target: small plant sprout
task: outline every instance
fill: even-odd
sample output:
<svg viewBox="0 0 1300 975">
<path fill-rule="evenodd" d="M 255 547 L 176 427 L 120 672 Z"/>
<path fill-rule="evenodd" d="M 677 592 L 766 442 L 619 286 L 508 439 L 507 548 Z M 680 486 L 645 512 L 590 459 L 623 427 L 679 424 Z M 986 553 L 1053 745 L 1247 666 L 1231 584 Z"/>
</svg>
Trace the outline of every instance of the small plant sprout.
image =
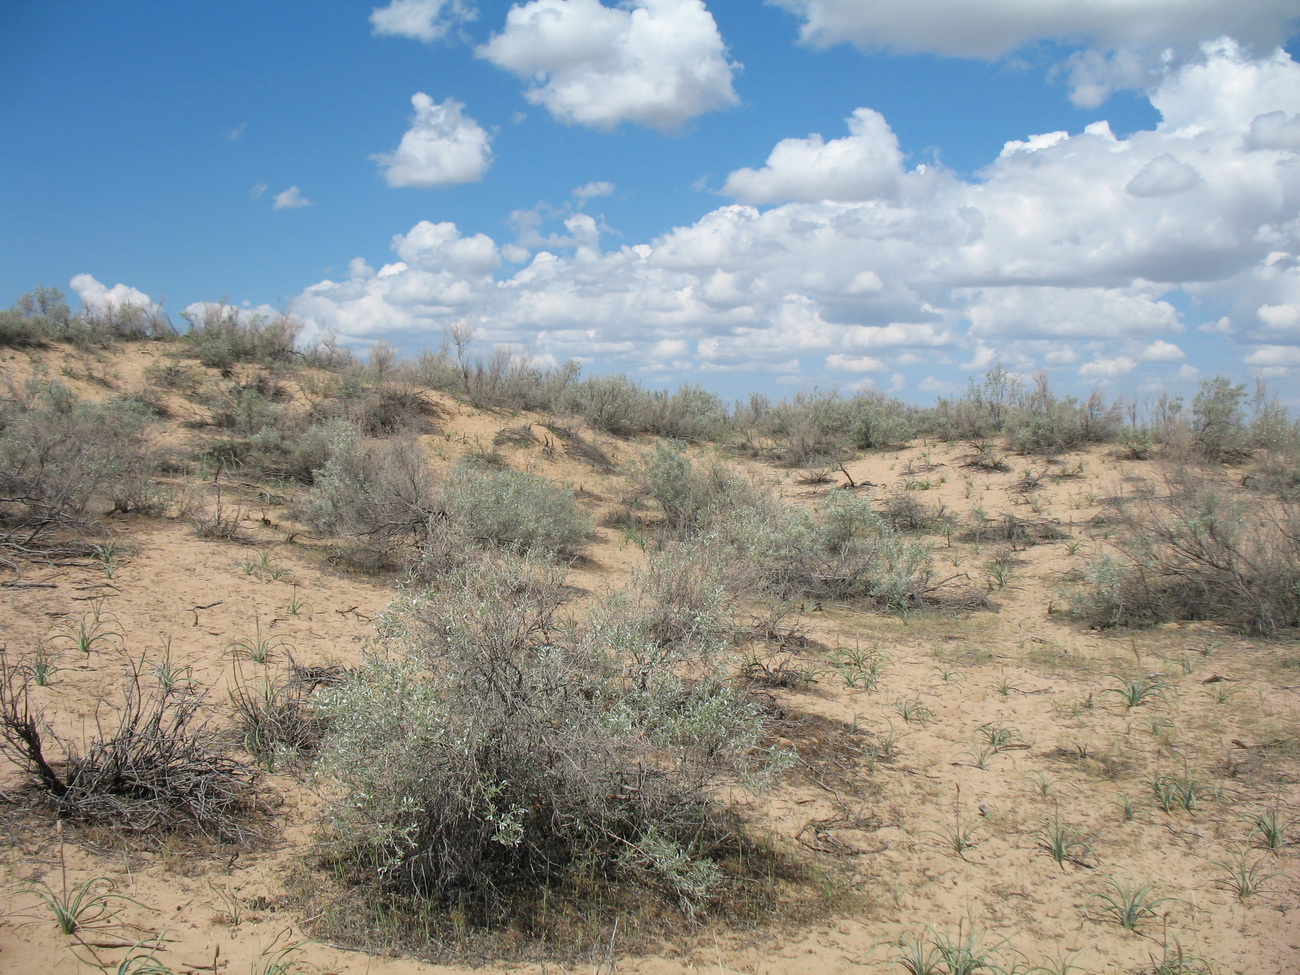
<svg viewBox="0 0 1300 975">
<path fill-rule="evenodd" d="M 1231 861 L 1211 861 L 1222 873 L 1216 882 L 1219 887 L 1235 894 L 1240 901 L 1261 891 L 1268 881 L 1279 875 L 1277 871 L 1270 873 L 1263 873 L 1265 857 L 1261 856 L 1252 861 L 1245 849 L 1234 850 Z"/>
<path fill-rule="evenodd" d="M 1027 749 L 1031 747 L 1017 727 L 998 724 L 985 724 L 978 729 L 979 736 L 997 753 L 1014 749 Z"/>
<path fill-rule="evenodd" d="M 831 657 L 831 664 L 846 688 L 870 691 L 876 690 L 888 659 L 886 655 L 877 648 L 841 647 L 835 650 Z"/>
<path fill-rule="evenodd" d="M 947 664 L 940 664 L 933 667 L 932 669 L 943 683 L 947 683 L 958 682 L 964 679 L 964 675 Z"/>
<path fill-rule="evenodd" d="M 1114 803 L 1119 810 L 1123 822 L 1132 822 L 1135 817 L 1135 807 L 1131 796 L 1125 793 Z"/>
<path fill-rule="evenodd" d="M 58 652 L 52 652 L 41 647 L 36 650 L 31 659 L 23 668 L 37 686 L 47 686 L 53 683 L 55 677 L 63 668 L 58 665 L 62 655 Z"/>
<path fill-rule="evenodd" d="M 1103 911 L 1127 931 L 1136 931 L 1141 922 L 1157 916 L 1155 908 L 1164 903 L 1179 900 L 1173 897 L 1156 897 L 1153 882 L 1139 884 L 1133 876 L 1127 872 L 1125 877 L 1110 876 L 1104 889 L 1091 895 L 1089 901 L 1099 901 Z"/>
<path fill-rule="evenodd" d="M 277 651 L 292 652 L 293 648 L 288 642 L 280 638 L 264 637 L 261 632 L 260 619 L 255 622 L 255 635 L 230 642 L 226 648 L 226 653 L 236 659 L 244 659 L 263 665 L 269 663 Z"/>
<path fill-rule="evenodd" d="M 1030 783 L 1031 792 L 1036 795 L 1045 798 L 1050 796 L 1058 781 L 1051 778 L 1042 771 L 1035 770 L 1028 773 L 1025 777 Z"/>
<path fill-rule="evenodd" d="M 1284 818 L 1280 806 L 1280 800 L 1271 807 L 1266 807 L 1241 818 L 1250 826 L 1250 837 L 1258 847 L 1276 852 L 1296 842 L 1288 836 L 1298 823 L 1297 817 Z"/>
<path fill-rule="evenodd" d="M 290 597 L 284 607 L 285 611 L 296 617 L 305 614 L 309 614 L 313 611 L 310 603 L 300 597 L 296 583 L 292 588 L 292 592 Z"/>
<path fill-rule="evenodd" d="M 1005 589 L 1012 575 L 1012 569 L 1008 562 L 1001 560 L 995 560 L 988 563 L 989 579 L 989 588 L 1000 590 Z"/>
<path fill-rule="evenodd" d="M 899 698 L 894 705 L 895 709 L 906 723 L 915 723 L 923 725 L 933 717 L 933 711 L 917 696 L 909 698 Z"/>
<path fill-rule="evenodd" d="M 894 962 L 910 975 L 942 975 L 941 960 L 937 950 L 931 941 L 921 936 L 907 936 L 900 939 L 895 945 L 902 953 L 894 957 Z"/>
<path fill-rule="evenodd" d="M 1224 680 L 1214 681 L 1207 686 L 1207 692 L 1214 703 L 1220 705 L 1227 704 L 1241 689 L 1233 687 Z"/>
<path fill-rule="evenodd" d="M 936 970 L 949 975 L 976 975 L 981 972 L 999 973 L 1008 971 L 993 959 L 1004 961 L 1007 955 L 1018 954 L 1005 937 L 988 945 L 984 943 L 985 935 L 976 925 L 972 915 L 965 919 L 959 922 L 955 935 L 942 934 L 930 928 L 931 942 L 938 955 L 942 967 Z"/>
<path fill-rule="evenodd" d="M 958 787 L 951 821 L 940 824 L 939 829 L 926 831 L 942 840 L 960 858 L 965 859 L 965 851 L 973 847 L 976 842 L 973 835 L 981 828 L 982 823 L 963 822 L 960 794 L 960 787 Z"/>
<path fill-rule="evenodd" d="M 153 665 L 152 670 L 159 687 L 165 694 L 172 694 L 178 686 L 195 683 L 192 673 L 192 665 L 178 665 L 172 663 L 169 644 L 162 660 Z"/>
<path fill-rule="evenodd" d="M 125 640 L 124 636 L 120 629 L 120 623 L 114 614 L 104 611 L 103 606 L 104 599 L 100 598 L 93 601 L 90 610 L 75 618 L 71 617 L 65 618 L 60 625 L 64 632 L 55 634 L 53 639 L 66 641 L 77 651 L 85 655 L 98 650 L 112 648 L 114 639 Z"/>
<path fill-rule="evenodd" d="M 1091 848 L 1084 840 L 1082 834 L 1062 823 L 1058 812 L 1051 820 L 1045 822 L 1034 834 L 1039 850 L 1049 855 L 1062 869 L 1067 861 L 1083 867 L 1092 867 L 1082 859 L 1091 853 Z"/>
<path fill-rule="evenodd" d="M 1157 803 L 1164 812 L 1171 812 L 1174 807 L 1178 806 L 1189 812 L 1194 811 L 1204 799 L 1214 799 L 1218 793 L 1214 788 L 1205 785 L 1192 777 L 1185 769 L 1181 776 L 1158 774 L 1153 775 L 1151 781 L 1152 789 Z"/>
<path fill-rule="evenodd" d="M 1007 697 L 1014 692 L 1019 692 L 1023 689 L 1015 682 L 1003 670 L 994 681 L 994 688 L 1002 697 Z"/>
<path fill-rule="evenodd" d="M 1129 680 L 1115 675 L 1110 675 L 1118 681 L 1120 686 L 1103 690 L 1102 694 L 1114 694 L 1120 697 L 1126 709 L 1147 705 L 1151 699 L 1167 700 L 1167 684 L 1158 678 L 1148 677 Z"/>
<path fill-rule="evenodd" d="M 106 578 L 113 579 L 121 558 L 129 552 L 129 545 L 117 539 L 111 539 L 102 543 L 95 543 L 90 546 L 91 550 L 102 563 Z"/>
<path fill-rule="evenodd" d="M 68 888 L 65 870 L 60 889 L 56 891 L 43 881 L 34 881 L 20 887 L 21 892 L 34 894 L 51 909 L 57 927 L 62 934 L 72 935 L 86 928 L 102 926 L 113 921 L 112 903 L 117 902 L 138 903 L 126 895 L 118 893 L 112 881 L 104 877 L 93 877 L 72 888 Z"/>
</svg>

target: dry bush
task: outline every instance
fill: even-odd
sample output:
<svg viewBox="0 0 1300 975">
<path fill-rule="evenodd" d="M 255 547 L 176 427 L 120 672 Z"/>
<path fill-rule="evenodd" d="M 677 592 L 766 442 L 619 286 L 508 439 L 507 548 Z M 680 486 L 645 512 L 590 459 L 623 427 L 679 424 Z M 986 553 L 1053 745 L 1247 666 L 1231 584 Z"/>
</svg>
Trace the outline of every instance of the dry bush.
<svg viewBox="0 0 1300 975">
<path fill-rule="evenodd" d="M 256 789 L 253 770 L 226 755 L 223 735 L 210 726 L 205 694 L 186 682 L 166 682 L 146 676 L 143 661 L 134 662 L 124 680 L 120 701 L 99 700 L 94 735 L 81 745 L 54 734 L 31 701 L 31 678 L 0 663 L 0 753 L 23 772 L 60 817 L 106 826 L 144 842 L 158 844 L 166 835 L 200 836 L 222 843 L 249 843 L 258 835 L 256 819 L 266 808 Z"/>
<path fill-rule="evenodd" d="M 275 676 L 263 676 L 248 682 L 239 680 L 231 694 L 244 749 L 268 770 L 284 766 L 293 766 L 316 755 L 326 731 L 326 719 L 316 704 L 315 693 L 319 687 L 340 683 L 346 674 L 340 668 L 298 667 L 291 659 L 288 673 Z"/>
<path fill-rule="evenodd" d="M 237 362 L 252 362 L 266 364 L 291 361 L 295 355 L 295 342 L 302 327 L 301 321 L 286 314 L 271 316 L 250 314 L 227 304 L 206 304 L 199 311 L 183 313 L 190 327 L 182 338 L 203 365 L 228 373 Z"/>
<path fill-rule="evenodd" d="M 329 461 L 313 473 L 313 486 L 299 504 L 300 516 L 314 529 L 346 540 L 348 548 L 343 554 L 354 563 L 379 567 L 393 563 L 402 547 L 419 542 L 439 513 L 434 500 L 434 478 L 415 439 L 402 438 L 380 441 L 364 441 L 350 424 L 334 424 L 330 428 L 334 438 L 328 446 Z"/>
<path fill-rule="evenodd" d="M 739 591 L 786 601 L 836 599 L 862 601 L 890 611 L 905 612 L 920 606 L 928 592 L 932 571 L 929 546 L 899 534 L 874 511 L 869 499 L 838 491 L 828 496 L 818 511 L 811 512 L 782 505 L 772 499 L 728 509 L 710 530 L 709 539 L 728 551 L 727 563 L 734 566 Z"/>
<path fill-rule="evenodd" d="M 757 502 L 759 494 L 751 484 L 716 462 L 705 465 L 696 464 L 679 448 L 660 443 L 650 451 L 634 459 L 627 467 L 626 474 L 642 496 L 657 503 L 663 514 L 662 530 L 670 537 L 684 537 L 698 531 L 723 509 Z"/>
<path fill-rule="evenodd" d="M 563 571 L 552 564 L 493 555 L 446 574 L 432 591 L 405 594 L 381 625 L 386 650 L 324 699 L 332 723 L 319 768 L 341 786 L 324 843 L 329 858 L 350 881 L 398 894 L 417 894 L 478 924 L 536 916 L 549 896 L 572 896 L 579 886 L 605 891 L 629 884 L 654 891 L 689 914 L 706 908 L 726 885 L 714 857 L 739 843 L 707 788 L 718 776 L 749 764 L 758 738 L 757 712 L 708 668 L 697 666 L 688 681 L 669 657 L 647 672 L 634 664 L 648 653 L 637 625 L 616 613 L 602 613 L 599 627 L 560 623 Z"/>
<path fill-rule="evenodd" d="M 883 520 L 896 531 L 924 533 L 940 531 L 953 525 L 955 517 L 941 504 L 930 504 L 917 497 L 914 492 L 903 491 L 891 494 L 882 500 L 880 513 Z"/>
<path fill-rule="evenodd" d="M 596 469 L 605 472 L 612 472 L 615 468 L 614 462 L 605 450 L 592 440 L 584 436 L 571 425 L 565 425 L 555 422 L 550 422 L 542 425 L 562 444 L 566 455 L 584 462 Z"/>
<path fill-rule="evenodd" d="M 76 551 L 76 544 L 68 542 L 69 534 L 90 532 L 96 517 L 110 508 L 129 510 L 150 509 L 158 496 L 154 479 L 159 459 L 144 435 L 148 418 L 130 403 L 114 402 L 103 406 L 82 402 L 59 383 L 32 381 L 22 388 L 10 386 L 0 404 L 0 547 L 28 556 L 49 555 L 52 547 Z"/>
<path fill-rule="evenodd" d="M 1300 624 L 1300 510 L 1293 501 L 1267 499 L 1185 471 L 1170 474 L 1163 496 L 1134 499 L 1122 509 L 1120 531 L 1113 541 L 1119 555 L 1098 560 L 1089 569 L 1086 586 L 1073 603 L 1076 614 L 1094 627 L 1144 625 L 1173 620 L 1214 620 L 1245 632 L 1269 635 Z"/>
</svg>

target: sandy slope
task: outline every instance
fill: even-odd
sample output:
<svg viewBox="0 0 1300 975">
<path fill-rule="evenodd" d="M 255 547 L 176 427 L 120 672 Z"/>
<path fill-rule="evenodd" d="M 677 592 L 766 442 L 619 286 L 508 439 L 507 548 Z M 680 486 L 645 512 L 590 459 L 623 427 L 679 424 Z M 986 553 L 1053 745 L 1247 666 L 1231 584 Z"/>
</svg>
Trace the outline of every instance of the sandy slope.
<svg viewBox="0 0 1300 975">
<path fill-rule="evenodd" d="M 813 642 L 791 664 L 814 669 L 818 680 L 799 690 L 770 690 L 786 718 L 775 731 L 798 747 L 816 727 L 843 746 L 833 760 L 791 773 L 767 795 L 733 794 L 751 820 L 817 864 L 825 876 L 822 921 L 737 932 L 705 927 L 651 958 L 623 955 L 616 930 L 601 931 L 622 972 L 895 972 L 899 938 L 976 933 L 1004 968 L 1073 962 L 1076 972 L 1147 972 L 1175 940 L 1219 973 L 1300 972 L 1300 871 L 1295 847 L 1271 855 L 1253 846 L 1245 816 L 1271 804 L 1300 810 L 1300 657 L 1295 640 L 1248 640 L 1194 624 L 1130 633 L 1090 633 L 1061 614 L 1073 576 L 1105 545 L 1107 500 L 1160 475 L 1154 463 L 1119 463 L 1101 449 L 1064 458 L 1075 476 L 1042 479 L 1034 491 L 1017 490 L 1025 469 L 1042 470 L 1044 462 L 1012 457 L 1009 473 L 988 473 L 962 467 L 966 446 L 935 444 L 864 456 L 847 468 L 880 501 L 900 493 L 957 514 L 963 528 L 978 508 L 992 522 L 1005 512 L 1057 527 L 1064 537 L 1008 553 L 1009 576 L 1000 581 L 988 565 L 1007 545 L 934 535 L 936 576 L 985 595 L 991 606 L 979 611 L 917 614 L 905 620 L 839 606 L 809 607 L 796 623 Z M 355 664 L 392 592 L 391 581 L 340 571 L 321 544 L 297 535 L 287 512 L 234 483 L 231 498 L 244 498 L 246 544 L 199 538 L 184 517 L 114 520 L 109 528 L 130 547 L 109 579 L 101 563 L 28 567 L 0 604 L 0 640 L 12 665 L 40 648 L 62 649 L 61 673 L 35 696 L 62 734 L 81 735 L 94 726 L 97 697 L 136 661 L 186 666 L 227 721 L 231 682 L 281 672 L 288 664 Z M 224 860 L 179 847 L 125 853 L 60 842 L 52 822 L 10 813 L 3 851 L 7 884 L 0 893 L 0 972 L 86 972 L 93 953 L 111 970 L 125 956 L 121 948 L 83 947 L 55 930 L 48 910 L 23 884 L 40 879 L 56 888 L 104 877 L 129 898 L 82 938 L 103 945 L 164 933 L 163 962 L 177 971 L 259 972 L 279 948 L 309 939 L 310 922 L 285 894 L 284 881 L 308 844 L 324 799 L 289 777 L 271 776 L 279 836 L 268 848 Z M 597 514 L 619 503 L 624 483 L 542 440 L 533 446 L 499 448 L 510 464 L 570 484 Z M 530 418 L 478 413 L 442 400 L 441 432 L 425 439 L 431 455 L 448 466 L 464 451 L 486 449 L 497 431 Z M 570 581 L 589 592 L 620 583 L 641 560 L 640 549 L 612 529 L 602 529 Z M 326 972 L 408 973 L 461 970 L 304 943 L 299 958 Z M 1129 875 L 1168 899 L 1133 933 L 1116 924 L 1098 894 Z M 1207 790 L 1193 809 L 1164 812 L 1154 803 L 1153 778 L 1184 777 Z M 1238 853 L 1273 877 L 1256 895 L 1240 899 L 1220 881 Z M 790 472 L 749 464 L 751 474 L 801 504 L 841 485 L 798 485 Z M 1163 676 L 1168 698 L 1126 709 L 1115 677 Z M 78 654 L 61 635 L 93 610 L 102 614 L 108 634 L 89 654 Z M 1058 821 L 1077 832 L 1076 860 L 1057 864 L 1040 845 L 1045 826 Z M 275 644 L 267 665 L 231 660 L 230 643 L 258 636 Z M 138 382 L 145 355 L 120 356 L 110 368 L 119 390 Z M 847 650 L 884 660 L 877 686 L 866 690 Z M 590 960 L 567 970 L 612 970 L 611 957 L 593 949 Z M 100 383 L 69 381 L 88 394 L 110 395 Z M 29 366 L 12 355 L 4 368 L 17 377 Z M 971 845 L 958 854 L 951 840 L 969 830 Z M 12 795 L 19 780 L 5 768 L 2 789 Z M 609 441 L 617 459 L 641 448 Z M 561 971 L 556 963 L 513 970 Z"/>
</svg>

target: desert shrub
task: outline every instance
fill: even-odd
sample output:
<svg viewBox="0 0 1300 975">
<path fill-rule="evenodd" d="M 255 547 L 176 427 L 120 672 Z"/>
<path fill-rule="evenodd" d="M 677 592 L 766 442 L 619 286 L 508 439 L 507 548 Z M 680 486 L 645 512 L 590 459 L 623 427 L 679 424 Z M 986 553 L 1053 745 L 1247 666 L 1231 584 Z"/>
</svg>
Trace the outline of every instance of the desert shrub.
<svg viewBox="0 0 1300 975">
<path fill-rule="evenodd" d="M 745 504 L 759 495 L 751 484 L 717 462 L 701 465 L 694 463 L 680 447 L 659 443 L 650 451 L 636 458 L 628 465 L 626 473 L 641 495 L 654 501 L 663 513 L 663 527 L 669 536 L 686 536 L 705 525 L 723 507 Z"/>
<path fill-rule="evenodd" d="M 917 434 L 917 427 L 910 410 L 900 402 L 881 395 L 856 397 L 851 405 L 852 417 L 848 440 L 856 448 L 866 450 L 901 446 L 911 441 Z"/>
<path fill-rule="evenodd" d="M 646 565 L 635 574 L 627 590 L 608 598 L 595 615 L 597 628 L 621 633 L 613 642 L 625 648 L 639 684 L 644 684 L 648 674 L 668 660 L 675 663 L 702 655 L 707 659 L 728 643 L 736 629 L 731 618 L 735 597 L 744 590 L 743 578 L 726 559 L 727 551 L 706 538 L 672 542 L 659 550 L 647 553 Z"/>
<path fill-rule="evenodd" d="M 268 770 L 293 765 L 315 754 L 326 732 L 326 719 L 316 704 L 313 693 L 318 685 L 310 673 L 294 666 L 288 674 L 256 678 L 252 681 L 238 683 L 231 694 L 243 748 Z"/>
<path fill-rule="evenodd" d="M 332 396 L 315 404 L 310 411 L 311 418 L 318 421 L 346 419 L 368 436 L 377 437 L 414 432 L 428 432 L 431 428 L 427 418 L 434 413 L 416 386 L 394 382 L 367 383 L 357 376 L 347 375 L 336 378 L 331 389 Z"/>
<path fill-rule="evenodd" d="M 1192 404 L 1192 429 L 1196 450 L 1207 460 L 1213 462 L 1228 462 L 1238 460 L 1247 454 L 1248 432 L 1244 422 L 1245 385 L 1234 384 L 1221 375 L 1202 382 Z"/>
<path fill-rule="evenodd" d="M 63 292 L 57 288 L 40 286 L 21 296 L 10 309 L 0 312 L 0 347 L 24 348 L 41 346 L 64 337 L 71 321 L 71 314 Z"/>
<path fill-rule="evenodd" d="M 555 422 L 544 423 L 545 429 L 555 437 L 563 446 L 564 453 L 568 456 L 580 460 L 601 471 L 612 472 L 615 468 L 614 462 L 606 451 L 590 437 L 585 436 L 572 425 L 565 425 Z"/>
<path fill-rule="evenodd" d="M 809 392 L 799 392 L 792 399 L 767 408 L 757 432 L 775 443 L 775 461 L 789 466 L 810 466 L 830 462 L 842 456 L 848 446 L 853 419 L 850 405 L 835 391 L 814 390 Z"/>
<path fill-rule="evenodd" d="M 1078 448 L 1087 443 L 1108 441 L 1114 439 L 1120 428 L 1123 410 L 1119 403 L 1107 404 L 1100 390 L 1094 390 L 1083 404 L 1070 397 L 1057 397 L 1049 388 L 1046 373 L 1036 375 L 1033 389 L 1017 398 L 1006 417 L 1004 428 L 1009 446 L 1019 453 L 1051 456 Z"/>
<path fill-rule="evenodd" d="M 512 470 L 484 470 L 462 465 L 437 490 L 437 505 L 449 523 L 478 544 L 569 557 L 576 555 L 589 538 L 594 527 L 590 517 L 578 506 L 571 491 L 536 475 Z"/>
<path fill-rule="evenodd" d="M 882 500 L 880 510 L 881 519 L 893 529 L 900 532 L 930 532 L 939 531 L 952 526 L 954 520 L 952 514 L 941 504 L 929 504 L 917 497 L 914 492 L 892 493 Z"/>
<path fill-rule="evenodd" d="M 1021 380 L 998 365 L 988 371 L 979 384 L 972 377 L 964 394 L 956 399 L 940 399 L 937 408 L 943 424 L 950 432 L 952 438 L 962 440 L 981 440 L 1003 432 L 1014 408 L 1023 393 Z"/>
<path fill-rule="evenodd" d="M 257 837 L 255 818 L 267 807 L 256 791 L 253 770 L 226 755 L 223 734 L 210 725 L 205 692 L 196 693 L 193 684 L 150 679 L 141 661 L 133 664 L 124 681 L 120 701 L 96 713 L 96 730 L 82 745 L 53 734 L 40 712 L 32 709 L 30 679 L 0 665 L 0 753 L 19 768 L 59 816 L 112 828 L 148 843 L 159 843 L 169 835 L 198 834 L 216 841 L 245 843 Z M 116 719 L 106 727 L 98 718 L 106 710 Z"/>
<path fill-rule="evenodd" d="M 0 311 L 0 345 L 17 348 L 42 346 L 52 342 L 69 342 L 83 350 L 109 346 L 119 341 L 171 338 L 174 331 L 165 313 L 156 306 L 145 308 L 134 304 L 89 306 L 76 316 L 72 315 L 62 290 L 52 287 L 40 286 L 20 297 L 8 311 Z"/>
<path fill-rule="evenodd" d="M 175 335 L 175 330 L 166 314 L 157 306 L 144 307 L 130 303 L 91 306 L 84 308 L 81 314 L 71 320 L 67 328 L 67 339 L 82 348 L 109 346 L 120 341 L 133 342 L 168 339 Z"/>
<path fill-rule="evenodd" d="M 0 544 L 19 549 L 38 547 L 66 529 L 85 529 L 96 516 L 111 507 L 125 509 L 143 506 L 127 499 L 141 499 L 152 493 L 150 483 L 157 470 L 157 455 L 146 439 L 147 416 L 139 408 L 122 401 L 101 405 L 81 401 L 62 384 L 34 380 L 21 389 L 10 387 L 8 397 L 0 401 Z"/>
<path fill-rule="evenodd" d="M 887 610 L 903 612 L 920 606 L 932 574 L 929 547 L 896 532 L 873 510 L 869 499 L 846 493 L 830 494 L 819 511 L 792 509 L 771 499 L 727 509 L 711 527 L 710 538 L 727 552 L 726 560 L 738 577 L 735 583 L 738 593 L 794 600 L 842 599 L 864 601 Z"/>
<path fill-rule="evenodd" d="M 568 406 L 594 428 L 618 436 L 632 436 L 647 429 L 650 411 L 648 392 L 624 375 L 592 377 L 575 384 L 570 390 L 567 398 Z"/>
<path fill-rule="evenodd" d="M 274 316 L 250 315 L 229 305 L 207 303 L 195 311 L 188 311 L 183 314 L 190 326 L 183 339 L 203 365 L 226 372 L 239 362 L 255 362 L 267 364 L 292 360 L 295 353 L 295 342 L 302 327 L 302 322 L 286 314 Z"/>
<path fill-rule="evenodd" d="M 438 512 L 434 500 L 435 481 L 416 441 L 407 437 L 367 442 L 351 424 L 336 423 L 328 426 L 333 439 L 327 444 L 328 462 L 313 472 L 313 485 L 299 504 L 300 515 L 311 528 L 346 540 L 350 548 L 343 554 L 356 563 L 376 567 L 390 564 L 401 547 L 421 540 Z"/>
<path fill-rule="evenodd" d="M 688 682 L 670 661 L 633 680 L 626 645 L 641 639 L 636 629 L 608 616 L 603 627 L 557 626 L 564 574 L 554 564 L 493 555 L 445 576 L 433 590 L 409 592 L 394 605 L 381 626 L 385 650 L 323 699 L 331 724 L 319 769 L 339 784 L 342 800 L 332 805 L 324 847 L 345 877 L 388 892 L 418 896 L 477 924 L 533 916 L 550 894 L 631 885 L 654 891 L 689 914 L 707 907 L 726 882 L 715 858 L 738 842 L 708 789 L 722 774 L 751 765 L 760 729 L 756 709 L 708 668 L 697 668 Z"/>
<path fill-rule="evenodd" d="M 1132 626 L 1175 620 L 1215 620 L 1246 632 L 1268 635 L 1300 623 L 1300 509 L 1284 499 L 1265 503 L 1259 496 L 1236 492 L 1222 485 L 1184 475 L 1172 481 L 1164 498 L 1139 499 L 1123 509 L 1123 530 L 1114 541 L 1119 554 L 1093 563 L 1074 605 L 1078 616 L 1093 626 Z"/>
</svg>

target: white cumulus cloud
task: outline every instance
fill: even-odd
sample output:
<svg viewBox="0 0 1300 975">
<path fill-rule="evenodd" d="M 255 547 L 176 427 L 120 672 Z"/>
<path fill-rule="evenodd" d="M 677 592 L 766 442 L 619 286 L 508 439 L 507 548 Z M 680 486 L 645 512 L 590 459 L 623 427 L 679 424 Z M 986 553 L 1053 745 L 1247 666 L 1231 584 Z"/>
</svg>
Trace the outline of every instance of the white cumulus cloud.
<svg viewBox="0 0 1300 975">
<path fill-rule="evenodd" d="M 1125 187 L 1128 193 L 1140 197 L 1172 196 L 1194 187 L 1202 180 L 1194 168 L 1166 153 L 1156 157 L 1146 164 L 1129 182 Z"/>
<path fill-rule="evenodd" d="M 478 55 L 528 81 L 527 98 L 564 122 L 609 130 L 626 121 L 665 131 L 673 130 L 702 113 L 734 106 L 738 101 L 731 78 L 739 66 L 730 59 L 714 19 L 701 0 L 631 0 L 617 7 L 608 7 L 595 0 L 532 0 L 510 8 L 504 29 L 479 48 Z"/>
<path fill-rule="evenodd" d="M 1265 53 L 1284 42 L 1300 15 L 1293 0 L 1101 0 L 1085 3 L 1074 0 L 916 0 L 906 3 L 884 3 L 855 0 L 771 0 L 802 19 L 800 35 L 803 42 L 820 48 L 848 42 L 865 51 L 887 50 L 990 59 L 1001 58 L 1036 42 L 1049 41 L 1085 47 L 1067 63 L 1076 103 L 1095 106 L 1116 88 L 1150 88 L 1168 65 L 1195 56 L 1200 44 L 1224 36 L 1234 37 Z"/>
<path fill-rule="evenodd" d="M 369 19 L 375 35 L 402 36 L 426 42 L 431 42 L 444 38 L 456 25 L 475 19 L 476 15 L 474 4 L 460 0 L 393 0 L 387 6 L 373 8 Z"/>
<path fill-rule="evenodd" d="M 70 280 L 70 288 L 79 298 L 87 310 L 112 310 L 132 306 L 149 311 L 161 310 L 147 294 L 133 287 L 120 283 L 110 287 L 105 286 L 89 273 L 79 273 Z"/>
<path fill-rule="evenodd" d="M 296 209 L 313 206 L 315 202 L 304 197 L 297 185 L 292 185 L 287 189 L 275 195 L 273 199 L 272 207 L 277 210 L 286 209 Z"/>
<path fill-rule="evenodd" d="M 903 159 L 896 136 L 880 113 L 868 108 L 858 108 L 848 120 L 849 136 L 827 142 L 818 133 L 805 138 L 784 139 L 773 149 L 762 169 L 743 168 L 728 175 L 723 192 L 744 202 L 759 203 L 829 200 L 856 201 L 894 196 L 903 178 Z"/>
<path fill-rule="evenodd" d="M 418 92 L 410 98 L 415 111 L 411 127 L 403 136 L 395 152 L 371 156 L 380 165 L 388 186 L 429 188 L 480 181 L 491 164 L 490 136 L 475 120 L 463 114 L 463 105 L 450 97 L 439 104 L 424 92 Z"/>
<path fill-rule="evenodd" d="M 826 140 L 794 135 L 782 144 L 803 169 L 774 148 L 730 185 L 748 186 L 749 202 L 729 203 L 648 241 L 611 246 L 601 224 L 573 206 L 601 184 L 580 188 L 566 206 L 516 212 L 517 239 L 505 245 L 446 223 L 421 223 L 393 240 L 394 261 L 375 272 L 361 260 L 345 280 L 315 284 L 295 307 L 321 327 L 360 337 L 403 332 L 437 333 L 453 320 L 470 321 L 487 340 L 514 343 L 556 360 L 601 358 L 612 368 L 661 370 L 676 362 L 709 372 L 765 369 L 773 376 L 835 377 L 837 368 L 880 363 L 885 373 L 917 365 L 981 369 L 999 361 L 1018 370 L 1070 368 L 1086 379 L 1118 379 L 1167 364 L 1190 366 L 1194 347 L 1176 344 L 1188 332 L 1179 307 L 1215 308 L 1214 342 L 1248 351 L 1300 347 L 1300 153 L 1288 147 L 1289 121 L 1300 114 L 1300 67 L 1283 53 L 1254 57 L 1235 45 L 1207 47 L 1204 60 L 1174 69 L 1150 98 L 1163 117 L 1156 126 L 1120 137 L 1102 120 L 1074 133 L 1026 134 L 973 177 L 894 166 L 896 143 L 885 119 L 860 110 L 847 137 Z M 894 191 L 862 199 L 843 189 L 835 153 L 858 151 L 865 132 L 891 156 L 882 169 L 900 180 Z"/>
<path fill-rule="evenodd" d="M 1009 54 L 1035 41 L 1047 40 L 1115 49 L 1176 45 L 1192 46 L 1226 34 L 1269 47 L 1281 42 L 1299 15 L 1293 2 L 1286 0 L 1110 0 L 1082 3 L 1077 0 L 985 0 L 979 4 L 963 0 L 913 0 L 905 4 L 872 3 L 859 0 L 772 0 L 803 19 L 801 38 L 818 47 L 848 42 L 866 50 L 890 49 L 967 57 L 994 58 Z"/>
</svg>

